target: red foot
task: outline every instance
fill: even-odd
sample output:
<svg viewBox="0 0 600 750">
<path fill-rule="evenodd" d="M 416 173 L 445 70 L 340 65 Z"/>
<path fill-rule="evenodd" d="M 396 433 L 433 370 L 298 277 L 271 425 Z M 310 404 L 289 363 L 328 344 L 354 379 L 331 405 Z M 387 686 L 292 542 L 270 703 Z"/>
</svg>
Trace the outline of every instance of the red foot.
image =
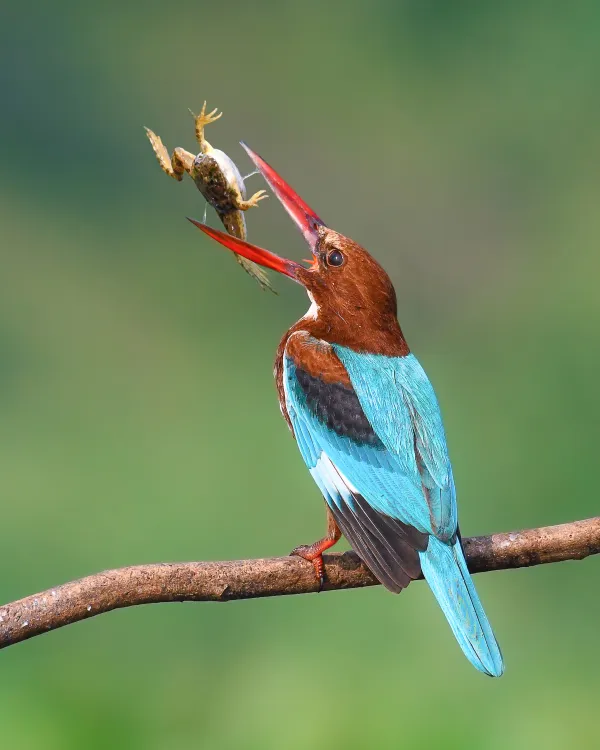
<svg viewBox="0 0 600 750">
<path fill-rule="evenodd" d="M 335 544 L 337 540 L 325 538 L 311 545 L 302 545 L 295 548 L 290 554 L 297 556 L 312 562 L 319 584 L 319 591 L 322 590 L 324 582 L 324 565 L 322 553 Z"/>
</svg>

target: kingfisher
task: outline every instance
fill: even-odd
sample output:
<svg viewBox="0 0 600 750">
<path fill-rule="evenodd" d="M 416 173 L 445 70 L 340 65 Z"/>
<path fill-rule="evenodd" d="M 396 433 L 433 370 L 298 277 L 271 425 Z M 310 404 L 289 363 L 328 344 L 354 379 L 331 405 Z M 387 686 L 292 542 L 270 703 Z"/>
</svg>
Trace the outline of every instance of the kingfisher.
<svg viewBox="0 0 600 750">
<path fill-rule="evenodd" d="M 408 346 L 397 319 L 397 298 L 392 282 L 378 262 L 359 244 L 328 227 L 264 159 L 242 142 L 242 146 L 303 235 L 313 255 L 305 266 L 190 219 L 198 228 L 230 250 L 255 263 L 278 272 L 303 285 L 311 302 L 307 313 L 285 333 L 277 350 L 274 372 L 281 410 L 306 464 L 325 501 L 327 523 L 325 536 L 312 544 L 299 546 L 290 553 L 312 562 L 321 588 L 324 574 L 323 553 L 343 536 L 378 580 L 391 592 L 398 593 L 423 574 L 467 659 L 480 671 L 496 678 L 504 672 L 502 654 L 469 574 L 459 532 L 455 486 L 439 404 L 426 373 Z"/>
</svg>

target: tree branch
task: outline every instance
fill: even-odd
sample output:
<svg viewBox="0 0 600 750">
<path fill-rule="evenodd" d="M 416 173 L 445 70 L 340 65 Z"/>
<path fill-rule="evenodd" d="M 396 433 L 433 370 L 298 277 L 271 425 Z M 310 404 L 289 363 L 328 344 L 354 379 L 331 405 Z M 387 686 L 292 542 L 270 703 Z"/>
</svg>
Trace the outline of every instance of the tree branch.
<svg viewBox="0 0 600 750">
<path fill-rule="evenodd" d="M 46 632 L 114 609 L 150 603 L 181 601 L 220 601 L 315 592 L 318 588 L 312 565 L 297 557 L 289 557 L 219 562 L 158 563 L 111 570 L 86 577 L 0 607 L 0 649 Z M 567 560 L 579 560 L 600 552 L 600 517 L 566 524 L 488 536 L 463 539 L 469 569 L 473 573 L 530 566 Z M 377 581 L 353 552 L 325 556 L 326 576 L 325 590 L 336 590 L 376 585 Z"/>
</svg>

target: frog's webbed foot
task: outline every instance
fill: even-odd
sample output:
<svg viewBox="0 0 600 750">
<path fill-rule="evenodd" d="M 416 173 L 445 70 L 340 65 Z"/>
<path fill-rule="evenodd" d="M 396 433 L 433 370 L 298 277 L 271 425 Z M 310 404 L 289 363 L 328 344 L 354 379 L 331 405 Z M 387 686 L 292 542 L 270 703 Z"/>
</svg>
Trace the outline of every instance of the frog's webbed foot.
<svg viewBox="0 0 600 750">
<path fill-rule="evenodd" d="M 170 158 L 168 152 L 160 137 L 146 127 L 145 130 L 160 165 L 164 172 L 176 180 L 181 181 L 185 172 L 190 173 L 194 159 L 193 155 L 179 147 L 174 150 Z"/>
<path fill-rule="evenodd" d="M 201 148 L 202 153 L 206 153 L 211 148 L 207 141 L 204 138 L 204 128 L 205 126 L 214 122 L 222 117 L 222 112 L 217 114 L 217 108 L 206 114 L 206 100 L 203 104 L 202 109 L 199 115 L 195 115 L 190 109 L 190 112 L 195 120 L 195 130 L 196 138 Z"/>
<path fill-rule="evenodd" d="M 243 200 L 240 198 L 237 203 L 236 208 L 243 211 L 248 210 L 249 208 L 258 206 L 258 202 L 269 197 L 265 190 L 260 190 L 255 193 L 247 200 Z"/>
</svg>

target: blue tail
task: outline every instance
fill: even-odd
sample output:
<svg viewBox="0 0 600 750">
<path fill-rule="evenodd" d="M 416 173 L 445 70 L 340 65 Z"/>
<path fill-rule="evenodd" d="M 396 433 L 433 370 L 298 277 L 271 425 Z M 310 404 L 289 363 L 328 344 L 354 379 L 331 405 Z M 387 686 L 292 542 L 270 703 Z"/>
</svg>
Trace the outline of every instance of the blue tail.
<svg viewBox="0 0 600 750">
<path fill-rule="evenodd" d="M 468 571 L 461 545 L 458 540 L 451 546 L 430 535 L 427 551 L 419 553 L 423 574 L 443 611 L 462 650 L 471 663 L 479 670 L 491 676 L 499 677 L 504 671 L 502 655 L 488 620 L 483 609 Z"/>
</svg>

